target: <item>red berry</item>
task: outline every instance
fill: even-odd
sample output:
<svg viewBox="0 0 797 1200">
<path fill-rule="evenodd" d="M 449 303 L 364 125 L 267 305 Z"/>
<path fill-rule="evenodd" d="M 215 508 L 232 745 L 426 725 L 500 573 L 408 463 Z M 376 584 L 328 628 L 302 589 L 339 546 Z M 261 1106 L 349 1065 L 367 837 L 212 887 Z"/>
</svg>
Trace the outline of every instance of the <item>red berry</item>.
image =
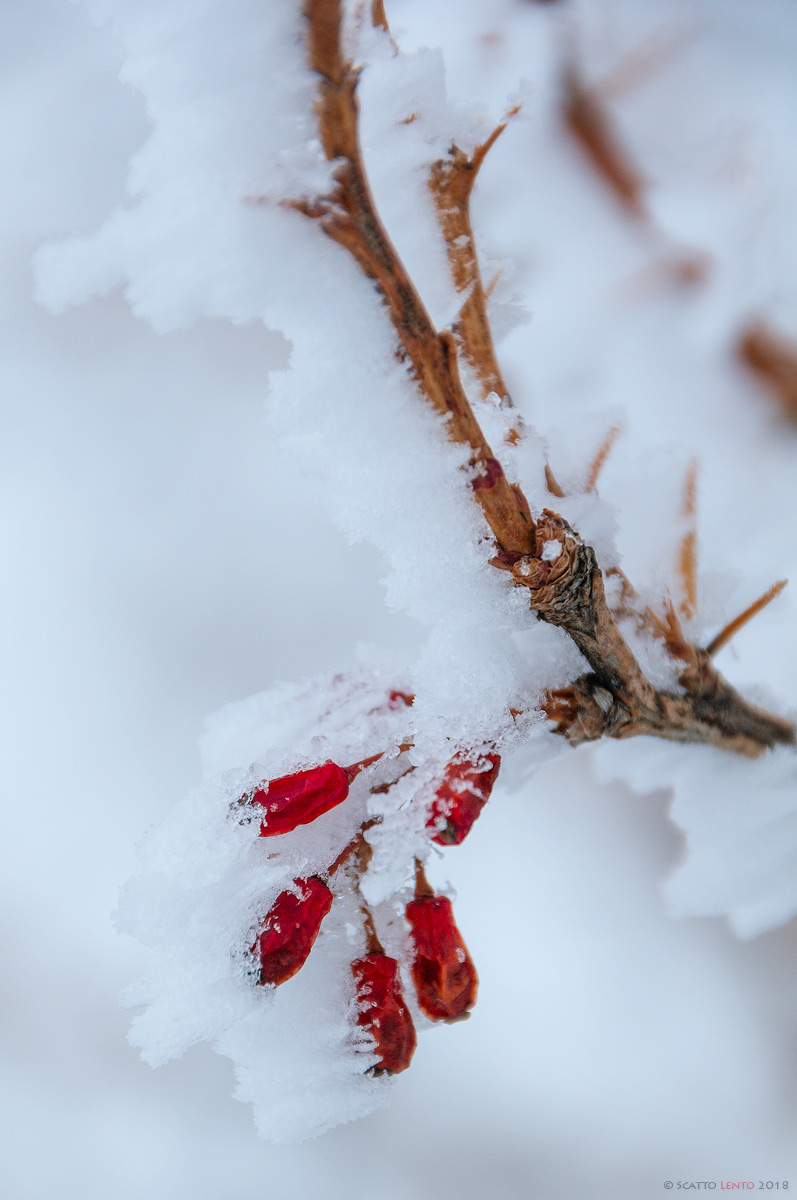
<svg viewBox="0 0 797 1200">
<path fill-rule="evenodd" d="M 248 799 L 265 810 L 266 818 L 261 826 L 260 836 L 269 837 L 289 832 L 300 825 L 310 823 L 345 800 L 349 789 L 349 776 L 345 770 L 332 762 L 325 762 L 319 766 L 269 781 L 266 786 L 256 789 Z"/>
<path fill-rule="evenodd" d="M 436 790 L 426 827 L 435 830 L 432 840 L 440 845 L 461 843 L 469 832 L 489 797 L 498 774 L 501 760 L 499 754 L 488 754 L 474 760 L 456 758 L 448 763 L 441 783 Z M 441 827 L 441 817 L 446 822 Z"/>
<path fill-rule="evenodd" d="M 409 1067 L 417 1042 L 414 1026 L 402 994 L 398 961 L 377 951 L 354 961 L 351 966 L 355 981 L 358 1006 L 357 1023 L 374 1037 L 379 1058 L 373 1069 L 377 1072 L 399 1073 Z"/>
<path fill-rule="evenodd" d="M 454 1020 L 465 1015 L 475 1005 L 478 987 L 478 975 L 453 918 L 451 901 L 445 896 L 421 896 L 407 904 L 406 910 L 413 946 L 412 977 L 421 1011 L 432 1020 Z"/>
<path fill-rule="evenodd" d="M 294 879 L 295 890 L 286 890 L 280 894 L 265 919 L 252 950 L 258 957 L 260 969 L 258 984 L 277 986 L 294 976 L 304 964 L 316 939 L 322 922 L 333 902 L 332 892 L 317 876 L 306 879 Z"/>
</svg>

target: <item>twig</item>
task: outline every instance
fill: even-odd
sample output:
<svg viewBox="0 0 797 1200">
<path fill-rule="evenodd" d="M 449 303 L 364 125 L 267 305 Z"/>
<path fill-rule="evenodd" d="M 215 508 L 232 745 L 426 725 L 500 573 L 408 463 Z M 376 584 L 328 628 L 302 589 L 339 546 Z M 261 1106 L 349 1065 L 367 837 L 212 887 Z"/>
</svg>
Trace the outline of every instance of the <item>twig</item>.
<svg viewBox="0 0 797 1200">
<path fill-rule="evenodd" d="M 445 239 L 452 279 L 456 290 L 465 297 L 453 330 L 466 361 L 478 378 L 484 398 L 491 393 L 496 393 L 502 401 L 509 398 L 509 392 L 498 363 L 486 310 L 487 297 L 481 276 L 470 214 L 470 196 L 480 169 L 489 151 L 506 128 L 508 121 L 519 110 L 516 106 L 469 158 L 457 145 L 450 148 L 448 156 L 432 164 L 429 185 L 434 199 L 439 223 Z"/>
<path fill-rule="evenodd" d="M 388 309 L 399 338 L 398 354 L 409 363 L 424 394 L 439 414 L 447 419 L 446 429 L 451 440 L 470 447 L 469 464 L 475 470 L 474 491 L 501 550 L 528 553 L 535 526 L 521 491 L 510 484 L 473 414 L 460 380 L 454 336 L 447 332 L 438 333 L 378 217 L 364 171 L 358 136 L 357 71 L 343 55 L 340 43 L 340 0 L 306 0 L 310 64 L 320 77 L 317 108 L 321 141 L 327 158 L 338 163 L 333 172 L 335 183 L 332 194 L 309 203 L 296 203 L 296 207 L 317 220 L 326 234 L 350 252 L 366 275 L 374 281 Z"/>
<path fill-rule="evenodd" d="M 456 144 L 451 146 L 447 156 L 432 164 L 429 185 L 434 201 L 439 224 L 444 237 L 452 280 L 455 288 L 465 298 L 452 330 L 463 357 L 479 382 L 482 400 L 495 393 L 504 407 L 514 409 L 514 420 L 504 439 L 507 444 L 516 445 L 522 440 L 526 425 L 522 414 L 515 408 L 498 361 L 487 312 L 487 303 L 499 275 L 484 289 L 470 213 L 470 200 L 474 184 L 485 158 L 520 107 L 516 105 L 469 158 Z M 546 463 L 545 478 L 549 492 L 560 499 L 564 494 Z"/>
</svg>

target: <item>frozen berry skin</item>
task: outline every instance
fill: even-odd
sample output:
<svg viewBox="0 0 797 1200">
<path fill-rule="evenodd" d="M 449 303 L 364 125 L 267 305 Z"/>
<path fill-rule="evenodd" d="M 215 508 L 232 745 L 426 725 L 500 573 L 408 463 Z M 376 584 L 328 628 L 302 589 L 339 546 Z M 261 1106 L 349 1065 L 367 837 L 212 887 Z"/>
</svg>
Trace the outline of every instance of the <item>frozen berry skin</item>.
<svg viewBox="0 0 797 1200">
<path fill-rule="evenodd" d="M 436 790 L 427 821 L 427 827 L 433 830 L 432 840 L 441 845 L 460 844 L 470 831 L 491 793 L 500 768 L 501 759 L 498 754 L 491 753 L 474 760 L 457 757 L 446 766 L 442 781 Z"/>
<path fill-rule="evenodd" d="M 245 799 L 263 809 L 264 817 L 259 836 L 270 837 L 290 832 L 301 825 L 310 823 L 345 800 L 349 790 L 349 776 L 343 768 L 332 762 L 325 762 L 319 766 L 269 781 L 265 787 L 258 788 Z"/>
<path fill-rule="evenodd" d="M 379 1058 L 372 1071 L 393 1074 L 406 1070 L 410 1065 L 417 1043 L 416 1032 L 402 992 L 398 961 L 382 953 L 372 953 L 352 962 L 351 967 L 355 981 L 358 1011 L 356 1022 L 373 1036 Z"/>
<path fill-rule="evenodd" d="M 478 990 L 478 975 L 454 920 L 451 902 L 447 897 L 429 895 L 417 898 L 407 903 L 406 916 L 410 929 L 413 949 L 412 977 L 420 1009 L 431 1020 L 453 1021 L 463 1018 L 475 1004 Z"/>
<path fill-rule="evenodd" d="M 332 892 L 317 876 L 306 879 L 294 879 L 294 890 L 286 890 L 280 894 L 264 920 L 252 950 L 259 964 L 258 984 L 279 986 L 299 971 L 307 959 L 319 932 L 321 925 L 333 902 Z"/>
</svg>

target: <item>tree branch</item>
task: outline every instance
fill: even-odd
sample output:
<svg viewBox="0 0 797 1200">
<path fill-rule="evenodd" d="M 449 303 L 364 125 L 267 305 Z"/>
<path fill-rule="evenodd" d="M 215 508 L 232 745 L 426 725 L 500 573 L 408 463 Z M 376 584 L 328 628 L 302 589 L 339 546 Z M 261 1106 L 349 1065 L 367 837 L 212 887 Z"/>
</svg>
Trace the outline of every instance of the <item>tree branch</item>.
<svg viewBox="0 0 797 1200">
<path fill-rule="evenodd" d="M 685 643 L 674 609 L 658 630 L 679 665 L 683 695 L 657 689 L 650 683 L 620 632 L 608 604 L 595 553 L 557 513 L 545 509 L 535 524 L 520 487 L 509 483 L 480 428 L 458 376 L 458 343 L 485 390 L 507 394 L 495 353 L 469 214 L 469 196 L 480 165 L 503 126 L 469 159 L 456 147 L 433 168 L 431 184 L 456 286 L 468 292 L 454 332 L 437 332 L 376 212 L 364 170 L 358 136 L 357 72 L 341 49 L 341 0 L 305 0 L 310 65 L 319 77 L 318 120 L 325 155 L 334 165 L 334 187 L 329 195 L 296 205 L 352 255 L 376 286 L 390 314 L 398 339 L 397 354 L 407 361 L 425 397 L 446 421 L 451 439 L 470 448 L 470 464 L 477 473 L 471 484 L 498 545 L 493 564 L 509 573 L 515 586 L 527 588 L 531 608 L 545 621 L 565 629 L 587 661 L 592 671 L 549 697 L 545 706 L 559 733 L 575 744 L 605 736 L 622 738 L 646 733 L 674 741 L 706 743 L 752 757 L 779 743 L 795 744 L 795 729 L 789 722 L 749 705 L 717 672 L 707 651 Z M 628 207 L 638 206 L 638 189 L 628 188 Z M 625 603 L 633 608 L 633 590 L 628 587 Z M 650 626 L 650 612 L 639 617 Z"/>
<path fill-rule="evenodd" d="M 450 333 L 438 333 L 377 215 L 364 170 L 358 135 L 357 70 L 343 57 L 340 42 L 341 0 L 306 0 L 305 13 L 308 21 L 310 66 L 321 76 L 317 107 L 322 144 L 327 158 L 338 163 L 333 172 L 336 185 L 331 195 L 304 209 L 317 218 L 325 233 L 349 251 L 381 293 L 399 337 L 399 355 L 409 362 L 424 394 L 439 414 L 448 418 L 447 428 L 450 439 L 470 448 L 469 463 L 476 473 L 471 485 L 501 550 L 524 553 L 530 548 L 534 526 L 526 501 L 519 489 L 510 484 L 474 416 L 460 381 L 456 350 Z"/>
</svg>

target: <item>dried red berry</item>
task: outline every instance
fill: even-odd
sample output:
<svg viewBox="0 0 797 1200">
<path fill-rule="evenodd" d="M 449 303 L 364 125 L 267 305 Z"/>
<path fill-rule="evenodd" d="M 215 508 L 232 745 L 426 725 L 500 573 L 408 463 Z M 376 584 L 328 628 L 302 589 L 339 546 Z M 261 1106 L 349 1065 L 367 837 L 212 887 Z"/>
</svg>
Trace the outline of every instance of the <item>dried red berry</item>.
<svg viewBox="0 0 797 1200">
<path fill-rule="evenodd" d="M 349 776 L 344 769 L 332 762 L 325 762 L 319 766 L 270 781 L 266 786 L 256 789 L 248 799 L 265 810 L 266 818 L 261 826 L 260 836 L 269 837 L 289 832 L 302 824 L 310 823 L 345 800 L 349 789 Z"/>
<path fill-rule="evenodd" d="M 499 771 L 501 760 L 499 755 L 492 753 L 474 760 L 456 758 L 447 764 L 442 782 L 438 787 L 431 805 L 427 827 L 435 830 L 432 840 L 441 845 L 461 843 L 469 832 L 490 795 Z M 446 823 L 441 826 L 441 817 Z"/>
<path fill-rule="evenodd" d="M 355 981 L 358 1006 L 357 1023 L 374 1037 L 379 1060 L 372 1069 L 376 1072 L 398 1073 L 408 1068 L 415 1050 L 417 1039 L 412 1019 L 403 997 L 397 960 L 377 951 L 354 961 L 351 966 Z"/>
<path fill-rule="evenodd" d="M 267 914 L 252 950 L 258 957 L 260 969 L 258 984 L 279 985 L 294 976 L 304 964 L 316 939 L 322 922 L 333 902 L 332 892 L 317 876 L 306 879 L 294 879 L 295 890 L 287 890 L 281 893 Z"/>
<path fill-rule="evenodd" d="M 454 920 L 451 902 L 447 897 L 430 895 L 417 898 L 407 904 L 406 917 L 411 929 L 413 948 L 412 977 L 421 1011 L 432 1020 L 455 1020 L 464 1016 L 475 1005 L 478 988 L 478 975 Z"/>
</svg>

